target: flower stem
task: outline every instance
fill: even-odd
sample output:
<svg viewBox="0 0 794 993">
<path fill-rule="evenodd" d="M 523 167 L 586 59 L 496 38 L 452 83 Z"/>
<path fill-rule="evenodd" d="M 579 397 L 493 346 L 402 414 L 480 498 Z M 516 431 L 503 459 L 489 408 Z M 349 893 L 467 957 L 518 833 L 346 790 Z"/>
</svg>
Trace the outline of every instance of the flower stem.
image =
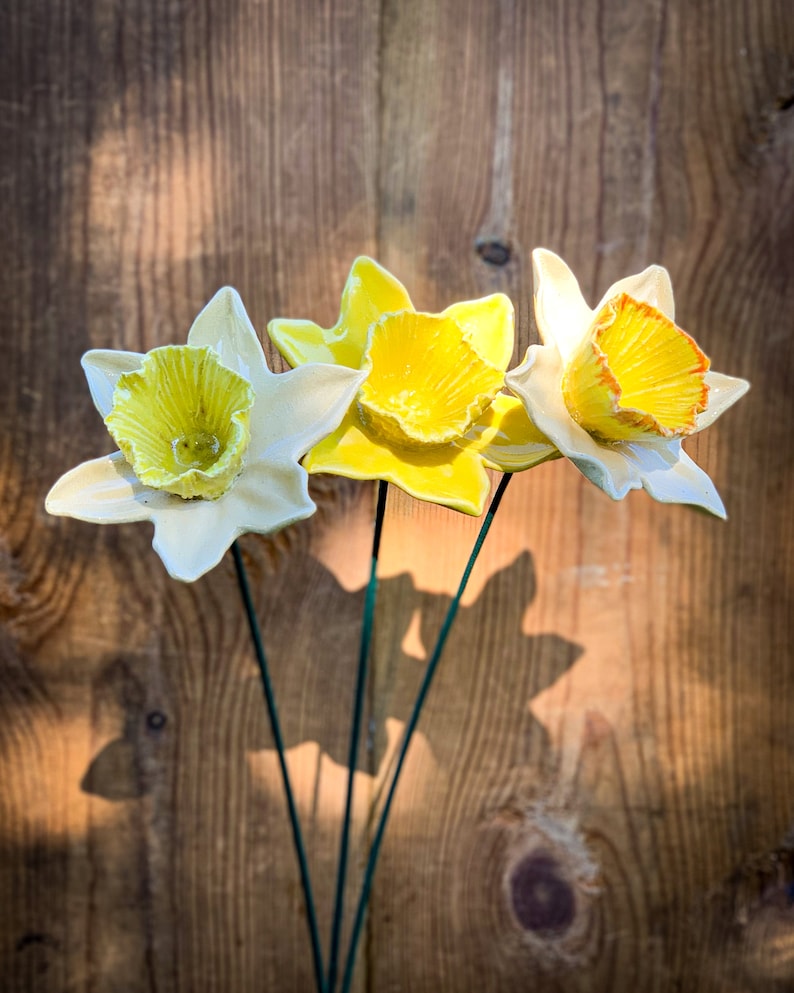
<svg viewBox="0 0 794 993">
<path fill-rule="evenodd" d="M 348 853 L 355 768 L 358 754 L 363 707 L 372 634 L 377 587 L 377 564 L 387 496 L 388 484 L 381 479 L 379 486 L 372 549 L 370 574 L 366 593 L 361 635 L 348 760 L 348 781 L 340 848 L 329 959 L 327 993 L 333 993 L 336 984 L 338 960 L 344 904 L 344 892 Z"/>
<path fill-rule="evenodd" d="M 235 540 L 231 547 L 242 599 L 247 618 L 259 668 L 274 741 L 276 747 L 299 867 L 306 908 L 312 948 L 315 980 L 318 993 L 324 993 L 324 971 L 318 926 L 305 849 L 296 806 L 286 763 L 283 737 L 280 726 L 274 693 L 260 631 L 256 616 L 246 573 L 238 544 Z"/>
<path fill-rule="evenodd" d="M 414 706 L 404 731 L 400 750 L 384 805 L 378 821 L 365 872 L 346 958 L 341 993 L 348 993 L 352 979 L 358 942 L 363 924 L 377 861 L 385 830 L 388 817 L 404 761 L 426 697 L 473 568 L 512 474 L 506 473 L 502 478 L 485 517 L 462 577 L 456 594 L 449 607 L 432 654 L 428 663 Z"/>
</svg>

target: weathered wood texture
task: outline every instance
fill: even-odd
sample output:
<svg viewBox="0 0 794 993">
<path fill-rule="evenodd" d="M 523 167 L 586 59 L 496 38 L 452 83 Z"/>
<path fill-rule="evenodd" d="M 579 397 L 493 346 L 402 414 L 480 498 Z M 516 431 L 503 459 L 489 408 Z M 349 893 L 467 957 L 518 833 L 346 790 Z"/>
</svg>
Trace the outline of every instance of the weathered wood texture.
<svg viewBox="0 0 794 993">
<path fill-rule="evenodd" d="M 679 317 L 722 370 L 750 378 L 753 392 L 688 449 L 715 479 L 731 514 L 727 524 L 635 494 L 615 505 L 560 462 L 514 480 L 473 579 L 409 761 L 388 834 L 357 971 L 357 989 L 561 993 L 750 993 L 794 989 L 792 549 L 792 357 L 794 334 L 794 20 L 788 0 L 599 0 L 299 0 L 8 2 L 2 5 L 0 79 L 4 381 L 0 468 L 0 601 L 4 617 L 0 690 L 0 989 L 9 993 L 235 993 L 309 990 L 311 973 L 298 881 L 275 762 L 230 562 L 190 587 L 167 580 L 144 525 L 102 529 L 44 515 L 43 494 L 62 471 L 111 447 L 82 380 L 78 358 L 89 346 L 145 348 L 183 339 L 192 317 L 220 284 L 237 285 L 258 328 L 276 314 L 333 321 L 347 268 L 357 253 L 372 253 L 401 278 L 424 310 L 499 289 L 511 294 L 519 315 L 518 357 L 532 337 L 530 249 L 545 244 L 568 259 L 592 300 L 615 278 L 658 260 L 672 271 Z M 318 481 L 319 515 L 275 540 L 244 540 L 267 637 L 325 934 L 328 930 L 343 792 L 346 737 L 373 504 L 372 487 Z M 359 762 L 353 869 L 359 873 L 375 801 L 434 637 L 475 535 L 478 522 L 390 493 L 369 712 L 371 739 Z"/>
</svg>

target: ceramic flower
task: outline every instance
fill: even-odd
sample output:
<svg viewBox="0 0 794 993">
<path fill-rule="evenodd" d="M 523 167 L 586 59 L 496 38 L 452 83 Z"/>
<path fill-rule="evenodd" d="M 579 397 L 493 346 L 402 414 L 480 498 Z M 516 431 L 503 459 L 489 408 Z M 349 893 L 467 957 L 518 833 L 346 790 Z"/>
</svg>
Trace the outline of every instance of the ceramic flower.
<svg viewBox="0 0 794 993">
<path fill-rule="evenodd" d="M 82 363 L 94 401 L 120 451 L 85 463 L 63 475 L 47 496 L 46 508 L 50 513 L 101 524 L 151 520 L 155 527 L 153 546 L 175 579 L 191 582 L 215 566 L 231 543 L 244 532 L 270 533 L 309 516 L 317 509 L 308 494 L 308 476 L 297 460 L 338 425 L 362 381 L 363 373 L 335 365 L 311 364 L 280 375 L 269 371 L 262 349 L 237 292 L 229 287 L 220 290 L 194 321 L 185 346 L 165 346 L 144 354 L 96 349 L 85 353 Z"/>
<path fill-rule="evenodd" d="M 582 473 L 614 499 L 622 499 L 629 490 L 642 487 L 657 501 L 696 505 L 725 518 L 725 508 L 710 478 L 682 450 L 682 439 L 708 426 L 750 388 L 746 381 L 711 371 L 709 360 L 690 336 L 675 325 L 673 294 L 667 270 L 656 265 L 612 285 L 594 310 L 587 307 L 573 273 L 559 257 L 540 248 L 533 253 L 536 320 L 543 344 L 530 346 L 523 364 L 506 375 L 506 384 L 522 400 L 533 423 Z"/>
<path fill-rule="evenodd" d="M 329 472 L 359 479 L 385 479 L 414 497 L 475 515 L 481 514 L 491 484 L 484 466 L 493 464 L 482 449 L 494 445 L 506 451 L 519 444 L 525 457 L 533 442 L 537 443 L 536 463 L 556 452 L 530 423 L 519 402 L 506 396 L 495 404 L 513 348 L 513 306 L 502 293 L 450 306 L 440 314 L 417 313 L 402 283 L 371 259 L 362 256 L 354 262 L 343 293 L 339 321 L 329 330 L 308 321 L 277 319 L 268 324 L 269 335 L 292 366 L 314 361 L 332 362 L 368 373 L 339 428 L 310 451 L 303 463 L 309 472 Z"/>
</svg>

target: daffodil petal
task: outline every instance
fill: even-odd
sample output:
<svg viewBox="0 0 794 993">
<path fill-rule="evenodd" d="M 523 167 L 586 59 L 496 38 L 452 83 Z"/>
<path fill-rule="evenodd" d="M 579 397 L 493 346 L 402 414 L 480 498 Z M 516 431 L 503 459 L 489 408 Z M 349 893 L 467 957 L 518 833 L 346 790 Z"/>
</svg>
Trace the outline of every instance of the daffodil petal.
<svg viewBox="0 0 794 993">
<path fill-rule="evenodd" d="M 242 301 L 236 290 L 229 286 L 221 288 L 206 305 L 193 322 L 188 335 L 187 344 L 195 347 L 210 346 L 217 354 L 222 364 L 241 375 L 251 383 L 258 394 L 275 375 L 267 367 L 262 346 L 248 316 Z"/>
<path fill-rule="evenodd" d="M 632 489 L 638 489 L 642 484 L 637 472 L 620 452 L 618 445 L 599 444 L 571 418 L 564 401 L 561 389 L 562 359 L 557 349 L 550 346 L 531 346 L 523 364 L 505 376 L 506 385 L 522 400 L 533 423 L 563 455 L 570 459 L 585 476 L 613 499 L 620 500 Z"/>
<path fill-rule="evenodd" d="M 87 522 L 101 524 L 136 522 L 150 519 L 154 512 L 167 506 L 170 500 L 188 506 L 186 502 L 163 491 L 155 491 L 141 484 L 120 451 L 110 455 L 85 462 L 66 473 L 56 482 L 47 495 L 45 506 L 48 513 L 57 516 L 68 516 Z"/>
<path fill-rule="evenodd" d="M 296 464 L 285 462 L 261 462 L 247 469 L 235 486 L 216 502 L 194 502 L 180 506 L 175 504 L 160 510 L 154 518 L 155 528 L 153 546 L 171 576 L 184 582 L 192 582 L 217 565 L 233 541 L 246 532 L 271 533 L 312 515 L 317 508 L 308 495 L 307 476 Z M 187 505 L 190 518 L 183 517 Z M 187 525 L 191 531 L 186 535 Z"/>
<path fill-rule="evenodd" d="M 696 416 L 696 431 L 700 431 L 712 424 L 719 416 L 745 394 L 750 389 L 750 383 L 744 379 L 710 371 L 706 375 L 704 381 L 709 390 L 707 409 Z"/>
<path fill-rule="evenodd" d="M 522 471 L 547 460 L 560 457 L 560 452 L 536 427 L 527 415 L 524 405 L 518 398 L 500 394 L 464 438 L 455 443 L 479 454 L 488 467 L 507 472 Z"/>
<path fill-rule="evenodd" d="M 453 319 L 465 334 L 472 346 L 483 359 L 491 365 L 501 370 L 506 368 L 512 356 L 514 340 L 514 309 L 511 301 L 505 294 L 497 293 L 477 300 L 460 302 L 452 305 L 445 310 L 441 316 Z"/>
<path fill-rule="evenodd" d="M 559 256 L 545 249 L 535 249 L 532 254 L 535 292 L 534 306 L 536 321 L 542 342 L 556 345 L 565 361 L 577 347 L 589 327 L 593 314 L 583 298 L 577 279 L 567 265 Z"/>
<path fill-rule="evenodd" d="M 152 546 L 171 577 L 184 582 L 192 582 L 216 566 L 233 541 L 243 533 L 232 516 L 212 511 L 210 502 L 202 501 L 191 509 L 189 518 L 183 516 L 183 510 L 178 507 L 169 508 L 153 517 L 155 528 Z M 190 527 L 190 535 L 186 538 L 185 529 Z"/>
<path fill-rule="evenodd" d="M 342 297 L 340 318 L 345 320 L 351 328 L 364 329 L 361 344 L 362 352 L 366 339 L 366 335 L 370 324 L 380 319 L 382 314 L 414 309 L 408 292 L 399 280 L 373 259 L 360 255 L 353 263 Z"/>
<path fill-rule="evenodd" d="M 311 448 L 338 427 L 366 376 L 365 372 L 341 366 L 312 363 L 273 377 L 269 389 L 263 399 L 263 416 L 252 420 L 258 431 L 256 438 L 252 430 L 251 455 L 254 459 L 267 451 L 268 457 L 287 457 L 298 460 Z"/>
<path fill-rule="evenodd" d="M 85 373 L 92 398 L 95 406 L 104 419 L 111 411 L 113 404 L 113 396 L 116 385 L 121 375 L 140 369 L 144 358 L 143 354 L 126 351 L 96 349 L 86 352 L 81 359 L 81 364 Z"/>
<path fill-rule="evenodd" d="M 356 357 L 360 358 L 359 352 L 354 348 L 348 348 L 342 336 L 332 341 L 330 337 L 333 329 L 325 329 L 308 320 L 277 318 L 271 320 L 267 326 L 268 335 L 286 361 L 294 368 L 305 363 L 342 364 L 356 368 Z"/>
<path fill-rule="evenodd" d="M 662 312 L 669 320 L 674 321 L 675 311 L 673 292 L 669 273 L 663 266 L 651 265 L 641 272 L 621 279 L 610 286 L 593 312 L 597 314 L 606 303 L 616 297 L 626 294 L 635 300 L 649 304 Z"/>
<path fill-rule="evenodd" d="M 700 507 L 723 519 L 727 517 L 724 505 L 710 477 L 683 451 L 679 439 L 658 445 L 646 445 L 635 443 L 626 443 L 620 446 L 625 456 L 638 471 L 644 488 L 652 498 L 660 502 L 685 504 Z"/>
<path fill-rule="evenodd" d="M 369 327 L 385 314 L 414 309 L 407 291 L 399 281 L 375 261 L 362 255 L 354 261 L 343 292 L 339 317 L 332 329 L 324 329 L 309 321 L 278 318 L 268 323 L 268 333 L 280 352 L 292 366 L 313 362 L 337 364 L 357 369 L 360 365 L 366 344 Z"/>
<path fill-rule="evenodd" d="M 356 413 L 350 412 L 336 431 L 309 452 L 303 464 L 310 473 L 329 472 L 356 479 L 382 479 L 392 483 L 417 499 L 442 505 L 475 516 L 481 514 L 490 488 L 490 480 L 477 453 L 449 446 L 426 450 L 395 450 L 371 437 L 364 429 Z"/>
</svg>

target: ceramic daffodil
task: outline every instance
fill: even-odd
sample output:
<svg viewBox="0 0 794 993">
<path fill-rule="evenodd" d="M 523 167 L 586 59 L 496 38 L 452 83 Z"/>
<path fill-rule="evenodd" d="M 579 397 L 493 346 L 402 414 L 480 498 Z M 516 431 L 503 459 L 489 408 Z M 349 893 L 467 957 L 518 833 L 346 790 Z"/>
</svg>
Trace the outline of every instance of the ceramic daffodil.
<svg viewBox="0 0 794 993">
<path fill-rule="evenodd" d="M 497 464 L 482 454 L 485 447 L 508 454 L 519 447 L 525 468 L 529 451 L 534 464 L 557 453 L 531 424 L 519 402 L 505 395 L 496 400 L 513 347 L 513 306 L 503 293 L 450 306 L 440 314 L 417 313 L 402 283 L 371 259 L 362 256 L 354 262 L 343 294 L 339 319 L 332 329 L 324 329 L 309 321 L 278 319 L 268 324 L 269 335 L 293 367 L 309 361 L 333 362 L 368 373 L 353 404 L 336 431 L 309 451 L 304 463 L 309 472 L 329 472 L 359 479 L 383 479 L 395 484 L 412 496 L 474 515 L 481 514 L 491 484 L 484 466 Z"/>
<path fill-rule="evenodd" d="M 656 265 L 612 285 L 594 310 L 587 307 L 573 273 L 558 256 L 540 248 L 533 253 L 536 321 L 543 344 L 530 346 L 523 364 L 506 375 L 506 384 L 522 400 L 533 423 L 582 473 L 614 499 L 621 499 L 631 490 L 642 487 L 657 501 L 696 505 L 725 518 L 725 508 L 710 478 L 682 451 L 682 438 L 706 428 L 750 388 L 746 381 L 711 371 L 709 360 L 690 336 L 675 325 L 673 294 L 667 270 Z"/>
<path fill-rule="evenodd" d="M 220 290 L 196 318 L 185 346 L 164 346 L 144 355 L 127 351 L 91 350 L 82 359 L 91 394 L 120 451 L 85 463 L 65 474 L 47 495 L 46 508 L 50 513 L 102 524 L 150 520 L 155 526 L 153 546 L 173 578 L 191 582 L 215 566 L 231 543 L 244 532 L 270 533 L 309 516 L 317 509 L 308 494 L 308 476 L 297 460 L 338 425 L 361 384 L 364 374 L 336 365 L 311 364 L 283 374 L 274 374 L 267 366 L 264 353 L 237 292 L 229 287 Z"/>
</svg>

